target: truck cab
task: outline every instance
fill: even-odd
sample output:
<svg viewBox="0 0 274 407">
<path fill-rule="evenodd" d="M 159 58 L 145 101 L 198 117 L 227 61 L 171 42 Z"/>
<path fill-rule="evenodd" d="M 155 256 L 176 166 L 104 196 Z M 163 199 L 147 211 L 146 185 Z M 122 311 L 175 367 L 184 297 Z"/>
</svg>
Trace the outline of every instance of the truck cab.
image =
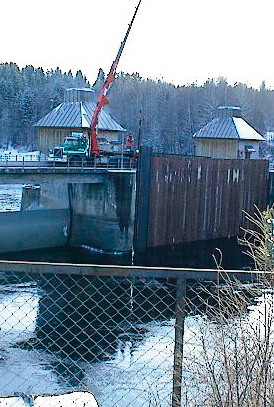
<svg viewBox="0 0 274 407">
<path fill-rule="evenodd" d="M 65 137 L 64 142 L 61 146 L 56 147 L 49 152 L 49 161 L 61 162 L 74 161 L 85 159 L 88 157 L 88 140 L 82 132 L 71 132 Z"/>
</svg>

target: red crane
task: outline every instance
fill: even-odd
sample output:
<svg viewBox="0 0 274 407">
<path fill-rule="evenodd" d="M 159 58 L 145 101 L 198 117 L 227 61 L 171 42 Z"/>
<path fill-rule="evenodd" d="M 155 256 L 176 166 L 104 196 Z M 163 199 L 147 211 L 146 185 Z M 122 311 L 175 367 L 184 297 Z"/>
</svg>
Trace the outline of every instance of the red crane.
<svg viewBox="0 0 274 407">
<path fill-rule="evenodd" d="M 120 46 L 119 50 L 115 59 L 113 62 L 108 75 L 107 76 L 100 92 L 98 98 L 95 110 L 93 115 L 92 120 L 89 131 L 89 144 L 91 147 L 89 150 L 89 157 L 93 156 L 98 157 L 100 156 L 100 152 L 98 144 L 96 128 L 98 123 L 99 116 L 103 107 L 108 103 L 107 96 L 108 90 L 109 92 L 110 87 L 115 79 L 115 76 L 118 64 L 125 45 L 131 29 L 138 10 L 142 0 L 140 0 L 136 8 L 132 19 L 129 25 L 125 36 L 123 41 Z"/>
</svg>

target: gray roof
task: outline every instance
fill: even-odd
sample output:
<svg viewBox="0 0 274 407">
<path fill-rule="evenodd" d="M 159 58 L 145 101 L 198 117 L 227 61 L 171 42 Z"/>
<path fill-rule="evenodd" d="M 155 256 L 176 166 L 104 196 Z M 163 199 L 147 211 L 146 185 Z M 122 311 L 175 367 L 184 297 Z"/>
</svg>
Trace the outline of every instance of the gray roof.
<svg viewBox="0 0 274 407">
<path fill-rule="evenodd" d="M 198 131 L 193 137 L 198 138 L 204 138 L 213 139 L 211 138 L 220 139 L 236 139 L 257 140 L 264 141 L 264 138 L 251 126 L 243 119 L 240 117 L 234 117 L 220 118 L 220 117 L 214 119 L 205 126 Z"/>
<path fill-rule="evenodd" d="M 89 128 L 91 123 L 96 104 L 92 102 L 64 102 L 59 105 L 45 116 L 38 121 L 34 126 L 38 127 L 49 128 Z M 125 129 L 116 122 L 110 115 L 103 111 L 100 114 L 98 122 L 98 130 L 119 131 L 125 131 Z"/>
</svg>

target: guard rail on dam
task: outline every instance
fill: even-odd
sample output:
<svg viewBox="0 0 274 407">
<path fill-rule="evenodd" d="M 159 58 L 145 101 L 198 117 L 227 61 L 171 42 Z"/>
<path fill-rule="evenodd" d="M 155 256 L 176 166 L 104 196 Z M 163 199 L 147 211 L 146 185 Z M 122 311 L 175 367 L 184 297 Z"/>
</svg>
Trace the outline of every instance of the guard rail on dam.
<svg viewBox="0 0 274 407">
<path fill-rule="evenodd" d="M 271 338 L 274 326 L 273 274 L 255 272 L 132 267 L 10 262 L 0 261 L 0 280 L 1 284 L 0 307 L 0 373 L 0 404 L 5 405 L 23 405 L 23 400 L 33 406 L 98 406 L 90 402 L 94 394 L 99 407 L 145 407 L 160 406 L 185 407 L 226 405 L 229 399 L 232 405 L 251 406 L 261 407 L 273 404 L 273 349 Z"/>
<path fill-rule="evenodd" d="M 0 184 L 33 183 L 49 183 L 55 180 L 64 182 L 68 184 L 69 182 L 78 183 L 94 183 L 102 182 L 103 177 L 99 175 L 114 172 L 132 173 L 136 171 L 136 159 L 126 157 L 122 158 L 118 157 L 107 157 L 101 160 L 89 161 L 89 162 L 82 160 L 64 163 L 56 161 L 51 162 L 37 159 L 14 161 L 10 159 L 6 159 L 0 157 Z"/>
</svg>

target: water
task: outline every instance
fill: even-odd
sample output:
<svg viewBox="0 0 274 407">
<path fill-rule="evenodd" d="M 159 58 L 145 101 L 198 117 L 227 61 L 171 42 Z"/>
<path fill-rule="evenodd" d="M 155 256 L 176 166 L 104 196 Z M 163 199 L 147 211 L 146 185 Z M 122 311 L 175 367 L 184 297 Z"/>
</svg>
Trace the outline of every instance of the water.
<svg viewBox="0 0 274 407">
<path fill-rule="evenodd" d="M 123 407 L 133 405 L 137 407 L 148 406 L 154 392 L 164 399 L 169 398 L 171 390 L 174 340 L 174 321 L 170 316 L 157 321 L 147 316 L 140 317 L 140 311 L 133 312 L 119 322 L 115 316 L 108 323 L 112 324 L 115 332 L 114 337 L 108 333 L 108 339 L 105 343 L 96 335 L 96 346 L 100 340 L 100 349 L 95 348 L 92 352 L 85 353 L 76 346 L 72 349 L 63 345 L 58 349 L 59 342 L 65 339 L 70 343 L 70 327 L 66 320 L 69 314 L 66 310 L 67 305 L 63 304 L 62 313 L 65 309 L 65 316 L 58 316 L 58 305 L 54 308 L 61 294 L 63 298 L 67 295 L 61 287 L 61 281 L 59 276 L 59 289 L 52 289 L 56 284 L 45 279 L 26 281 L 27 277 L 22 278 L 22 283 L 9 282 L 17 277 L 2 276 L 3 282 L 0 287 L 0 373 L 2 378 L 0 382 L 0 395 L 6 397 L 20 393 L 37 395 L 60 394 L 68 392 L 85 390 L 93 393 L 101 406 L 111 407 L 117 405 Z M 104 316 L 98 313 L 99 318 L 94 323 L 94 314 L 85 316 L 87 327 L 96 327 L 97 332 L 106 332 L 105 326 L 98 328 L 98 321 L 104 321 Z M 55 310 L 54 317 L 47 318 L 51 308 Z M 107 281 L 105 281 L 102 293 L 106 297 Z M 80 284 L 77 280 L 71 279 L 73 285 Z M 149 313 L 148 303 L 142 304 Z M 90 351 L 91 341 L 85 345 Z M 124 305 L 133 306 L 124 299 Z M 84 328 L 80 321 L 77 329 Z M 79 335 L 80 342 L 84 340 L 83 335 Z M 65 287 L 70 287 L 67 281 Z M 45 352 L 44 345 L 49 351 Z M 63 334 L 65 328 L 67 333 Z"/>
<path fill-rule="evenodd" d="M 236 270 L 237 269 L 250 269 L 253 265 L 252 261 L 243 252 L 243 248 L 238 244 L 236 236 L 228 239 L 221 239 L 209 241 L 203 241 L 176 245 L 162 248 L 153 248 L 141 253 L 135 253 L 133 258 L 130 252 L 125 255 L 111 255 L 83 247 L 62 247 L 39 250 L 26 251 L 2 254 L 0 252 L 0 259 L 34 261 L 42 261 L 85 264 L 116 264 L 131 265 L 132 261 L 136 265 L 163 267 L 210 268 L 216 268 L 216 260 L 219 265 L 220 257 L 219 249 L 222 254 L 222 259 L 220 266 L 226 269 Z M 10 186 L 0 186 L 0 212 L 9 211 L 19 211 L 21 206 L 22 192 L 22 185 L 14 185 Z"/>
<path fill-rule="evenodd" d="M 20 283 L 16 282 L 18 276 L 2 276 L 2 283 L 0 287 L 0 396 L 7 396 L 19 394 L 61 394 L 73 391 L 89 391 L 94 394 L 100 406 L 143 407 L 169 406 L 172 388 L 174 340 L 174 286 L 168 281 L 149 282 L 143 288 L 141 280 L 135 282 L 131 290 L 119 280 L 119 286 L 113 286 L 114 281 L 98 280 L 91 277 L 84 282 L 79 278 L 52 277 L 34 278 L 30 281 L 27 276 L 20 276 Z M 190 370 L 190 366 L 204 367 L 202 337 L 207 344 L 209 357 L 214 357 L 214 341 L 218 342 L 222 337 L 223 333 L 221 325 L 205 305 L 214 305 L 211 299 L 205 303 L 201 301 L 202 295 L 210 293 L 210 285 L 202 292 L 201 286 L 192 291 L 200 296 L 191 299 L 192 309 L 188 309 L 189 316 L 185 319 L 184 348 L 184 368 L 183 373 L 184 383 L 188 383 L 188 398 L 193 391 L 193 374 Z M 227 326 L 237 324 L 239 328 L 244 327 L 245 336 L 248 330 L 264 333 L 265 325 L 264 315 L 266 306 L 273 311 L 273 293 L 269 292 L 264 296 L 259 292 L 244 304 L 234 310 L 234 316 L 230 315 Z M 95 303 L 100 307 L 99 295 L 108 299 L 107 314 L 96 312 Z M 76 311 L 71 309 L 70 304 L 76 302 L 76 293 L 81 294 L 82 306 L 75 307 Z M 78 311 L 82 315 L 85 308 L 85 323 L 78 317 L 77 324 L 72 323 Z M 110 308 L 114 306 L 121 311 L 115 316 Z M 78 348 L 77 338 L 86 345 L 83 349 Z M 218 298 L 218 301 L 227 301 L 226 292 Z M 91 299 L 90 290 L 97 294 Z M 110 315 L 114 315 L 110 319 L 105 317 Z M 119 306 L 122 300 L 124 307 Z M 75 328 L 78 333 L 75 339 Z M 188 293 L 188 301 L 192 293 Z"/>
<path fill-rule="evenodd" d="M 4 397 L 13 396 L 17 394 L 38 395 L 61 394 L 73 391 L 89 391 L 95 395 L 100 406 L 111 407 L 115 405 L 123 407 L 130 406 L 152 406 L 157 397 L 169 401 L 172 388 L 172 375 L 174 336 L 174 320 L 170 311 L 165 319 L 145 316 L 152 304 L 142 302 L 142 306 L 146 309 L 145 315 L 139 312 L 130 319 L 125 315 L 123 321 L 113 317 L 113 328 L 108 332 L 106 341 L 100 340 L 101 348 L 87 354 L 82 350 L 75 355 L 74 349 L 62 346 L 58 348 L 59 342 L 63 340 L 63 330 L 68 328 L 64 314 L 53 326 L 45 324 L 48 311 L 46 305 L 53 304 L 60 295 L 65 296 L 61 288 L 51 292 L 52 287 L 64 284 L 65 277 L 60 277 L 59 281 L 51 284 L 47 281 L 26 276 L 12 276 L 0 275 L 0 396 Z M 52 261 L 82 263 L 125 263 L 130 264 L 132 259 L 119 256 L 108 256 L 80 248 L 63 248 L 39 250 L 4 254 L 1 258 L 15 260 Z M 19 211 L 21 205 L 22 185 L 0 187 L 0 211 Z M 94 320 L 91 315 L 88 319 L 88 327 L 93 327 Z M 106 295 L 106 282 L 103 287 L 96 289 Z M 124 301 L 128 309 L 132 306 L 132 302 L 127 299 Z M 100 328 L 103 335 L 107 334 L 104 328 Z M 123 293 L 119 291 L 117 296 L 122 297 Z M 95 343 L 99 342 L 96 334 Z M 75 285 L 73 280 L 71 289 Z M 116 300 L 112 298 L 112 304 Z M 84 338 L 80 335 L 80 341 Z"/>
<path fill-rule="evenodd" d="M 37 314 L 39 298 L 40 295 L 36 284 L 25 283 L 19 284 L 5 284 L 0 286 L 0 347 L 1 351 L 0 355 L 0 373 L 1 377 L 0 388 L 0 394 L 5 397 L 19 393 L 31 394 L 34 388 L 39 392 L 45 391 L 46 386 L 53 392 L 58 389 L 58 384 L 52 373 L 44 368 L 48 362 L 49 357 L 37 351 L 28 351 L 15 347 L 19 342 L 28 340 L 34 336 Z"/>
<path fill-rule="evenodd" d="M 83 334 L 78 337 L 83 340 L 86 329 L 97 330 L 107 338 L 98 339 L 98 333 L 89 334 L 89 340 L 95 343 L 88 342 L 88 351 L 82 349 L 74 353 L 78 345 L 71 346 L 72 340 L 68 335 L 70 324 L 67 317 L 76 318 L 70 309 L 59 318 L 48 323 L 49 309 L 57 305 L 60 298 L 72 303 L 71 296 L 80 283 L 77 279 L 62 277 L 58 280 L 50 281 L 35 278 L 1 275 L 2 283 L 0 287 L 0 396 L 9 396 L 17 393 L 32 394 L 61 394 L 66 392 L 87 390 L 96 396 L 100 406 L 109 407 L 117 406 L 121 407 L 132 406 L 136 407 L 169 406 L 172 389 L 174 338 L 175 334 L 174 323 L 174 282 L 163 282 L 155 281 L 153 286 L 128 285 L 122 293 L 119 283 L 117 297 L 119 301 L 123 297 L 123 306 L 117 304 L 117 309 L 125 311 L 121 320 L 118 315 L 106 322 L 100 315 L 98 328 L 91 313 L 86 316 L 87 323 L 84 327 L 80 324 L 77 329 L 83 329 Z M 154 250 L 136 257 L 135 261 L 140 264 L 183 267 L 214 267 L 212 255 L 215 245 L 211 243 L 206 245 L 190 245 L 183 247 L 171 247 L 160 251 Z M 79 248 L 64 248 L 58 248 L 6 254 L 1 257 L 8 259 L 104 264 L 115 263 L 131 264 L 132 258 L 108 257 Z M 185 320 L 185 337 L 189 344 L 189 353 L 194 357 L 198 347 L 194 343 L 203 322 L 203 311 L 196 306 L 196 312 Z M 20 210 L 22 186 L 0 187 L 0 199 L 2 210 Z M 105 281 L 102 286 L 92 285 L 96 287 L 96 295 L 108 296 L 108 285 Z M 227 263 L 234 266 L 241 261 L 241 254 L 229 257 Z M 81 292 L 82 296 L 92 297 L 89 284 Z M 117 299 L 111 297 L 107 308 L 111 308 Z M 223 246 L 223 250 L 229 252 L 224 241 L 217 244 Z M 236 243 L 232 238 L 229 244 L 235 248 Z M 64 291 L 61 287 L 64 283 L 70 290 Z M 68 345 L 64 345 L 63 337 L 68 339 Z M 92 304 L 88 303 L 88 309 L 92 309 Z M 62 307 L 69 307 L 65 302 Z M 253 315 L 258 310 L 255 306 Z M 56 308 L 52 315 L 56 316 Z M 96 345 L 101 342 L 100 349 Z M 115 292 L 111 286 L 110 292 Z"/>
</svg>

